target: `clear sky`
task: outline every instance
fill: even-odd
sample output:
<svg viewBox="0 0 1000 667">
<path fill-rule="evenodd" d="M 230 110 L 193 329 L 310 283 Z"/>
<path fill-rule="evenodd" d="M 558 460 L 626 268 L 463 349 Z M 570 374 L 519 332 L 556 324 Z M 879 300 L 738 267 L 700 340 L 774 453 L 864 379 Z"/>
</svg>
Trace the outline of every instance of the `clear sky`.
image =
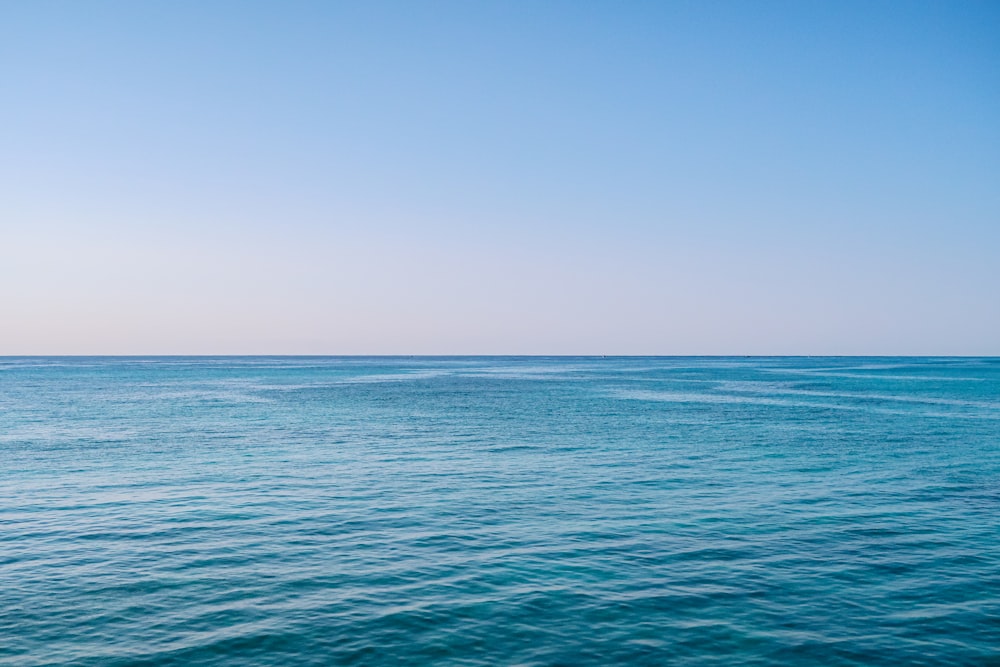
<svg viewBox="0 0 1000 667">
<path fill-rule="evenodd" d="M 0 354 L 1000 354 L 1000 2 L 515 2 L 111 2 L 8 0 L 0 7 Z"/>
</svg>

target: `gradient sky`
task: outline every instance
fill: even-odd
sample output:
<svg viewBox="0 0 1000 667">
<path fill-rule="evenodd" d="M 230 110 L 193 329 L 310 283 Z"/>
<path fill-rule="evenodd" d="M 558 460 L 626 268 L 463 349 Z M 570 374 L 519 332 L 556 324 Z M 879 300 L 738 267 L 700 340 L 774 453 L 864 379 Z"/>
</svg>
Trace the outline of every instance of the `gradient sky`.
<svg viewBox="0 0 1000 667">
<path fill-rule="evenodd" d="M 1000 4 L 996 2 L 229 2 L 57 2 L 8 0 L 0 12 L 0 354 L 1000 354 Z"/>
</svg>

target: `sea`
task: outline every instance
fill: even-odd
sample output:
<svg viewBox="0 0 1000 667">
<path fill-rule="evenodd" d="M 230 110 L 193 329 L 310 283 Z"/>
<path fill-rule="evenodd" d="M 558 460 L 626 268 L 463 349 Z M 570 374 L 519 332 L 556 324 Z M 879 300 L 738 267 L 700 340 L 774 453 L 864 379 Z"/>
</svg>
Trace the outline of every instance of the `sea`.
<svg viewBox="0 0 1000 667">
<path fill-rule="evenodd" d="M 0 357 L 0 665 L 39 665 L 449 665 L 1000 665 L 1000 358 L 493 357 L 217 357 L 44 358 Z"/>
</svg>

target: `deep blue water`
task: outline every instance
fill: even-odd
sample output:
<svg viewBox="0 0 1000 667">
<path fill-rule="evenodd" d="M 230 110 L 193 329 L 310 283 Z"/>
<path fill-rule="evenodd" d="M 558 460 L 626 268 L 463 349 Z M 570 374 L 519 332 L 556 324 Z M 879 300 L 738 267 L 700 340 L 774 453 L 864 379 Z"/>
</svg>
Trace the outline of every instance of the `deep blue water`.
<svg viewBox="0 0 1000 667">
<path fill-rule="evenodd" d="M 0 358 L 0 665 L 163 665 L 962 665 L 1000 664 L 1000 359 L 791 358 Z"/>
</svg>

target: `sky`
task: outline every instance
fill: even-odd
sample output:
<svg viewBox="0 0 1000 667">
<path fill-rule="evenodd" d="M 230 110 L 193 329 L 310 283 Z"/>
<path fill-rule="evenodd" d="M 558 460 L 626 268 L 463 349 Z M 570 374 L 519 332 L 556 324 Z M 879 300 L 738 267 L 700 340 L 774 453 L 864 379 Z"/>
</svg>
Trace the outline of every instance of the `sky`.
<svg viewBox="0 0 1000 667">
<path fill-rule="evenodd" d="M 571 1 L 425 2 L 81 1 L 11 0 L 0 3 L 0 354 L 635 354 L 1000 355 L 1000 2 L 714 2 Z"/>
</svg>

